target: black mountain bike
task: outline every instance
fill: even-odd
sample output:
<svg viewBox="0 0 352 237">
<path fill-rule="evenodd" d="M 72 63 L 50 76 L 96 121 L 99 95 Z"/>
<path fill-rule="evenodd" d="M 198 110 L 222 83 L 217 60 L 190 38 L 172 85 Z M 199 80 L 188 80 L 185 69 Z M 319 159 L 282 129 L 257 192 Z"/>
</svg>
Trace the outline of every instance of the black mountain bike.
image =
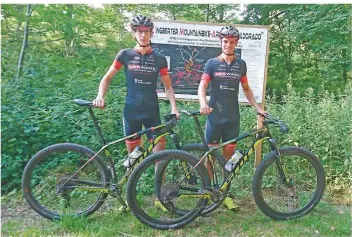
<svg viewBox="0 0 352 237">
<path fill-rule="evenodd" d="M 177 168 L 180 160 L 185 161 L 186 157 L 177 157 L 173 155 L 173 151 L 169 151 L 169 157 L 153 154 L 143 161 L 132 173 L 127 185 L 128 205 L 135 216 L 143 223 L 153 228 L 160 229 L 173 229 L 180 228 L 194 220 L 195 216 L 190 217 L 185 214 L 197 212 L 199 216 L 206 206 L 212 203 L 217 207 L 214 203 L 221 204 L 230 186 L 231 182 L 260 143 L 266 140 L 270 146 L 271 152 L 267 154 L 255 171 L 252 183 L 252 191 L 256 204 L 263 213 L 276 220 L 286 220 L 300 217 L 310 212 L 319 202 L 323 194 L 325 186 L 325 175 L 323 167 L 319 159 L 311 152 L 304 148 L 291 146 L 278 148 L 276 141 L 272 136 L 269 130 L 270 125 L 280 128 L 280 132 L 288 133 L 288 128 L 283 122 L 268 115 L 264 115 L 263 127 L 242 134 L 232 140 L 208 149 L 198 160 L 190 160 L 186 163 L 195 165 L 189 170 L 199 169 L 202 178 L 193 182 L 203 183 L 197 187 L 192 187 L 184 184 L 188 177 Z M 206 181 L 207 171 L 203 170 L 203 160 L 210 156 L 219 149 L 228 144 L 242 140 L 249 137 L 253 137 L 253 143 L 236 164 L 230 173 L 226 172 L 225 179 L 216 185 L 207 185 Z M 150 209 L 148 195 L 140 195 L 140 183 L 146 173 L 153 169 L 156 162 L 161 162 L 155 175 L 153 191 L 158 198 L 169 212 L 169 216 L 180 216 L 177 222 L 176 217 L 167 219 Z M 196 117 L 200 112 L 192 112 L 190 116 Z M 216 163 L 223 163 L 223 158 Z M 217 160 L 220 156 L 214 156 Z"/>
<path fill-rule="evenodd" d="M 79 99 L 74 101 L 79 105 L 87 108 L 92 119 L 94 126 L 102 144 L 102 148 L 97 152 L 78 144 L 69 143 L 55 144 L 47 147 L 41 150 L 30 159 L 25 168 L 22 178 L 22 187 L 25 199 L 32 208 L 38 213 L 44 217 L 53 220 L 60 220 L 64 215 L 75 216 L 85 216 L 91 214 L 100 208 L 109 195 L 116 198 L 122 204 L 122 210 L 126 211 L 128 207 L 121 195 L 123 186 L 127 181 L 134 168 L 145 158 L 151 154 L 153 149 L 160 139 L 166 136 L 170 136 L 178 150 L 170 154 L 188 157 L 178 166 L 182 167 L 179 171 L 187 175 L 186 181 L 190 186 L 194 186 L 198 185 L 195 180 L 201 179 L 196 168 L 190 171 L 189 167 L 195 166 L 187 161 L 192 161 L 197 158 L 184 151 L 190 151 L 191 153 L 198 154 L 204 153 L 208 148 L 196 144 L 192 144 L 181 146 L 177 135 L 173 130 L 177 120 L 175 115 L 165 115 L 166 123 L 152 128 L 148 128 L 139 132 L 108 143 L 106 142 L 92 108 L 92 102 Z M 152 142 L 143 154 L 126 172 L 120 180 L 118 180 L 113 159 L 107 148 L 112 145 L 126 140 L 127 139 L 140 137 L 150 131 L 153 131 L 156 136 Z M 203 215 L 211 211 L 216 208 L 215 204 L 210 204 L 206 206 Z M 149 183 L 144 183 L 144 190 L 148 192 Z M 170 153 L 166 152 L 160 154 L 169 157 Z M 154 178 L 154 171 L 147 175 Z M 214 171 L 222 169 L 221 164 Z M 210 182 L 208 176 L 203 182 Z M 103 155 L 107 159 L 107 163 L 102 159 Z M 188 219 L 190 213 L 184 213 Z M 221 171 L 213 173 L 219 173 L 222 175 Z"/>
</svg>

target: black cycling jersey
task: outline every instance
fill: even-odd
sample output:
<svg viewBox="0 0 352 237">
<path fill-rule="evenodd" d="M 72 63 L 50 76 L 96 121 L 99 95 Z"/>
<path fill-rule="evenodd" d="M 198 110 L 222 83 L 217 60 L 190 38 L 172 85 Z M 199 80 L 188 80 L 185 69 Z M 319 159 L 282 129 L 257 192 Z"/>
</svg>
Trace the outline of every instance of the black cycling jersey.
<svg viewBox="0 0 352 237">
<path fill-rule="evenodd" d="M 114 61 L 113 65 L 117 70 L 124 66 L 127 88 L 127 93 L 125 98 L 124 119 L 123 117 L 125 135 L 130 135 L 139 131 L 142 129 L 142 125 L 146 128 L 159 125 L 161 123 L 159 109 L 158 99 L 156 91 L 157 85 L 158 73 L 163 76 L 168 74 L 167 62 L 164 56 L 151 50 L 143 55 L 135 49 L 124 49 L 118 53 Z M 152 138 L 152 134 L 148 132 L 148 138 Z"/>
<path fill-rule="evenodd" d="M 124 67 L 127 85 L 127 92 L 125 100 L 125 106 L 131 108 L 127 111 L 138 111 L 137 117 L 141 116 L 150 115 L 157 116 L 158 112 L 158 99 L 156 91 L 157 85 L 158 73 L 162 76 L 167 75 L 168 71 L 166 57 L 152 50 L 143 55 L 135 49 L 124 49 L 118 53 L 113 64 L 116 69 L 120 69 L 122 65 Z"/>
<path fill-rule="evenodd" d="M 220 138 L 223 143 L 233 139 L 240 134 L 239 133 L 240 125 L 238 100 L 239 84 L 240 82 L 244 83 L 247 82 L 247 78 L 246 73 L 247 69 L 244 61 L 240 59 L 235 59 L 229 64 L 219 56 L 215 58 L 209 59 L 205 67 L 202 79 L 211 82 L 212 91 L 209 106 L 214 109 L 208 116 L 206 124 L 206 139 L 209 144 L 216 144 L 220 142 Z"/>
<path fill-rule="evenodd" d="M 245 61 L 237 58 L 229 64 L 220 57 L 216 57 L 208 60 L 205 67 L 204 72 L 206 80 L 210 80 L 212 91 L 209 106 L 213 108 L 213 112 L 209 115 L 209 119 L 213 120 L 217 124 L 225 122 L 229 122 L 237 120 L 238 114 L 238 99 L 239 85 L 240 81 L 245 82 L 247 79 L 246 74 L 247 70 Z"/>
</svg>

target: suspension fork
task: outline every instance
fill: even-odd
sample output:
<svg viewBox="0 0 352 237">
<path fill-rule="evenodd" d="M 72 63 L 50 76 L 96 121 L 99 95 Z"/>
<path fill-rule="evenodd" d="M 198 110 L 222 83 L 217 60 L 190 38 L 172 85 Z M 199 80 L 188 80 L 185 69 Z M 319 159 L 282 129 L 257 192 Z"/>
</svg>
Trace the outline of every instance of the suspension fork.
<svg viewBox="0 0 352 237">
<path fill-rule="evenodd" d="M 287 171 L 286 173 L 284 166 L 282 165 L 281 158 L 280 160 L 281 155 L 278 148 L 277 147 L 277 143 L 276 139 L 272 138 L 270 138 L 268 139 L 270 146 L 271 150 L 275 152 L 276 154 L 275 162 L 276 166 L 277 169 L 280 176 L 281 181 L 286 184 L 288 185 L 289 184 L 289 180 L 287 177 Z"/>
</svg>

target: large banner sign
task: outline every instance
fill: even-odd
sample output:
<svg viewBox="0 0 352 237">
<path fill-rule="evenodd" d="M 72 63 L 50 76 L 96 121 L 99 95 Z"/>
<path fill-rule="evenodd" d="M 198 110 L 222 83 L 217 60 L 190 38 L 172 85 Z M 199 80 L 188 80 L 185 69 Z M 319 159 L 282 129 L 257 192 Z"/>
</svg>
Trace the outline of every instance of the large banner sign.
<svg viewBox="0 0 352 237">
<path fill-rule="evenodd" d="M 152 45 L 154 50 L 165 56 L 168 62 L 168 67 L 174 90 L 177 99 L 198 100 L 197 92 L 203 70 L 208 59 L 215 57 L 221 54 L 220 40 L 217 34 L 224 25 L 196 23 L 194 22 L 154 21 L 154 22 L 154 34 L 152 38 Z M 233 25 L 240 31 L 240 39 L 235 52 L 236 56 L 246 61 L 247 67 L 247 75 L 250 86 L 258 103 L 262 103 L 263 89 L 264 91 L 267 64 L 268 46 L 268 31 L 269 27 L 265 26 Z M 158 94 L 159 98 L 165 98 L 164 88 L 159 77 L 158 88 Z M 244 95 L 240 86 L 239 97 L 239 102 L 248 102 Z M 210 94 L 211 86 L 209 86 L 208 95 Z"/>
</svg>

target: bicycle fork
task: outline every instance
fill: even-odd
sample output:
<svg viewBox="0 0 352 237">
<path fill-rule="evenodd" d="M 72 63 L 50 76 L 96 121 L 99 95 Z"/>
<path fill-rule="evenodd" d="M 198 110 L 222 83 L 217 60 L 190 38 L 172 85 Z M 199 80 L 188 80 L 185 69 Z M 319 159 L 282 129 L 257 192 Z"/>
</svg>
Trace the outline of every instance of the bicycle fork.
<svg viewBox="0 0 352 237">
<path fill-rule="evenodd" d="M 271 150 L 276 152 L 275 162 L 276 166 L 279 176 L 280 187 L 280 192 L 283 191 L 285 196 L 288 195 L 288 199 L 286 201 L 287 208 L 288 208 L 293 211 L 298 207 L 298 198 L 296 192 L 295 184 L 293 179 L 290 178 L 286 170 L 284 165 L 282 163 L 281 155 L 276 145 L 276 140 L 270 137 L 269 141 L 271 149 Z"/>
<path fill-rule="evenodd" d="M 283 166 L 280 158 L 281 156 L 281 154 L 278 148 L 277 147 L 277 143 L 275 139 L 274 138 L 270 138 L 268 139 L 270 146 L 271 150 L 276 152 L 276 157 L 275 161 L 276 167 L 280 177 L 282 183 L 288 185 L 288 186 L 292 186 L 292 184 L 290 184 L 290 180 L 287 176 L 287 172 L 285 170 L 284 166 Z"/>
</svg>

